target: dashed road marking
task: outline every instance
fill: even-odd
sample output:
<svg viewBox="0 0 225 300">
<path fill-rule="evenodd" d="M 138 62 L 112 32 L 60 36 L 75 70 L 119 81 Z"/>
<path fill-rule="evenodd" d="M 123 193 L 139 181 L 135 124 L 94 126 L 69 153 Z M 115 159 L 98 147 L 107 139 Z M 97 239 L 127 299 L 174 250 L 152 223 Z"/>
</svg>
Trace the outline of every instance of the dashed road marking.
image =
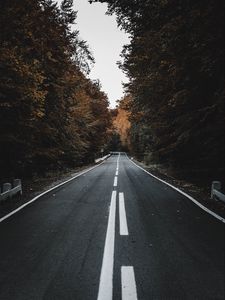
<svg viewBox="0 0 225 300">
<path fill-rule="evenodd" d="M 117 160 L 117 171 L 119 169 L 119 165 L 120 153 L 119 154 Z"/>
<path fill-rule="evenodd" d="M 126 214 L 124 198 L 124 193 L 119 193 L 119 213 L 120 229 L 120 235 L 129 235 L 128 230 Z"/>
<path fill-rule="evenodd" d="M 115 240 L 115 229 L 116 207 L 116 202 L 117 192 L 115 189 L 112 193 L 109 214 L 108 223 L 105 242 L 103 258 L 100 279 L 99 285 L 98 296 L 97 300 L 113 300 L 113 282 L 114 262 Z M 137 300 L 136 282 L 135 281 L 134 270 L 132 266 L 121 266 L 121 280 L 122 300 Z M 120 231 L 120 235 L 129 235 L 127 223 L 126 213 L 125 206 L 124 193 L 119 193 L 119 217 Z M 117 187 L 118 183 L 119 162 L 120 154 L 119 155 L 117 161 L 116 173 L 115 174 L 113 187 Z"/>
<path fill-rule="evenodd" d="M 122 296 L 122 300 L 137 300 L 137 292 L 135 278 L 134 272 L 134 268 L 131 266 L 122 266 L 121 269 L 121 280 Z"/>
</svg>

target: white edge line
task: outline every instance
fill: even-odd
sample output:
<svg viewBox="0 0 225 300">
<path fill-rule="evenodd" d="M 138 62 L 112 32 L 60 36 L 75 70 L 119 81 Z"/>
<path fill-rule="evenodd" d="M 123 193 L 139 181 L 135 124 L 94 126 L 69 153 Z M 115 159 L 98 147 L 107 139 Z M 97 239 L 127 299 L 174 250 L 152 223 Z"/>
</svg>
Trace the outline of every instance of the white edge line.
<svg viewBox="0 0 225 300">
<path fill-rule="evenodd" d="M 63 182 L 43 192 L 32 199 L 16 209 L 1 218 L 0 219 L 0 223 L 7 219 L 24 208 L 37 200 L 44 195 L 61 186 L 62 186 L 67 183 L 73 180 L 78 177 L 79 177 L 88 172 L 96 168 L 105 162 L 106 161 L 104 161 L 99 164 L 84 171 L 71 178 L 70 179 Z"/>
<path fill-rule="evenodd" d="M 225 219 L 207 208 L 191 196 L 179 189 L 163 180 L 157 177 L 146 170 L 138 165 L 134 162 L 127 156 L 128 159 L 136 166 L 141 169 L 148 174 L 154 178 L 169 186 L 178 192 L 185 196 L 202 209 L 206 212 L 213 216 L 217 219 L 224 223 L 225 223 Z"/>
<path fill-rule="evenodd" d="M 119 219 L 120 223 L 119 221 L 120 227 L 120 235 L 127 235 L 125 236 L 129 235 L 127 223 L 126 212 L 125 208 L 124 193 L 119 193 Z"/>
<path fill-rule="evenodd" d="M 114 257 L 114 253 L 115 233 L 115 229 L 116 207 L 116 201 L 117 193 L 118 192 L 114 191 L 112 193 L 109 213 L 108 222 L 105 241 L 103 257 L 101 271 L 99 286 L 98 295 L 98 300 L 112 300 L 113 292 L 113 279 Z"/>
<path fill-rule="evenodd" d="M 135 278 L 134 270 L 133 266 L 122 266 L 121 269 L 121 280 L 122 296 L 122 300 L 137 300 L 137 292 Z"/>
</svg>

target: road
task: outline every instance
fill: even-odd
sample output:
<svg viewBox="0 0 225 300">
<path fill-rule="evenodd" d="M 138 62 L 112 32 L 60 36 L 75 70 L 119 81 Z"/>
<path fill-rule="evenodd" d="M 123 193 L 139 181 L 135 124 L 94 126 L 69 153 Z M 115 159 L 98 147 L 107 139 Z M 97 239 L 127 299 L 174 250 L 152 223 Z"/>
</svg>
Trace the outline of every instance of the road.
<svg viewBox="0 0 225 300">
<path fill-rule="evenodd" d="M 99 166 L 68 183 L 52 191 L 0 223 L 0 300 L 7 300 L 94 300 L 112 300 L 191 299 L 225 299 L 224 288 L 224 224 L 197 206 L 181 194 L 150 176 L 136 166 L 124 155 L 114 155 Z"/>
</svg>

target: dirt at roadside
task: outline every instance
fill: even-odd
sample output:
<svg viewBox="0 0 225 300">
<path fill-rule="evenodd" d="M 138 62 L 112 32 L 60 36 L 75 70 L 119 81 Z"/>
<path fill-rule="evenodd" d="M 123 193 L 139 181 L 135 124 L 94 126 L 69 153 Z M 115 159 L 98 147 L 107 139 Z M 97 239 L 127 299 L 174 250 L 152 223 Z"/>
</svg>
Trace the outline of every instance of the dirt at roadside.
<svg viewBox="0 0 225 300">
<path fill-rule="evenodd" d="M 137 161 L 133 159 L 134 162 L 149 172 L 163 180 L 171 184 L 190 195 L 191 196 L 203 205 L 220 216 L 224 218 L 225 218 L 225 205 L 222 201 L 211 199 L 210 198 L 211 191 L 211 187 L 202 185 L 200 186 L 191 182 L 182 179 L 176 178 L 170 174 L 169 170 L 160 165 L 146 165 L 142 162 Z"/>
<path fill-rule="evenodd" d="M 23 193 L 22 197 L 17 197 L 13 199 L 4 203 L 0 203 L 0 218 L 22 205 L 41 193 L 73 177 L 77 174 L 81 172 L 85 169 L 91 168 L 94 164 L 74 169 L 69 169 L 62 171 L 53 171 L 46 173 L 44 177 L 36 176 L 30 179 L 22 180 Z M 206 207 L 219 215 L 225 219 L 225 203 L 218 201 L 210 199 L 210 192 L 211 194 L 210 186 L 200 186 L 185 180 L 181 180 L 171 175 L 167 169 L 160 165 L 148 165 L 148 166 L 141 162 L 134 160 L 135 164 L 136 163 L 154 175 L 180 189 L 190 195 Z"/>
<path fill-rule="evenodd" d="M 84 170 L 90 168 L 96 164 L 92 164 L 88 165 L 74 169 L 67 169 L 63 171 L 50 171 L 45 174 L 46 175 L 41 177 L 37 175 L 29 179 L 22 179 L 22 189 L 23 191 L 22 196 L 17 196 L 11 199 L 8 199 L 2 203 L 0 203 L 0 218 L 6 215 L 20 206 L 24 204 L 36 196 L 49 189 L 73 177 L 78 174 Z"/>
</svg>

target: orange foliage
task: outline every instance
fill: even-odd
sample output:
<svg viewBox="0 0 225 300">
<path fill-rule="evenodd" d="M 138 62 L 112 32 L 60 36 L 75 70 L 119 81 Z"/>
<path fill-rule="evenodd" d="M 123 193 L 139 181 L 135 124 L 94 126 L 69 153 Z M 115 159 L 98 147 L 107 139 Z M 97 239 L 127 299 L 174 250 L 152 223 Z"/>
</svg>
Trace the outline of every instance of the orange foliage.
<svg viewBox="0 0 225 300">
<path fill-rule="evenodd" d="M 118 112 L 116 116 L 113 120 L 113 125 L 115 129 L 120 136 L 121 141 L 123 146 L 129 146 L 129 130 L 131 125 L 129 119 L 129 117 L 130 113 L 125 110 L 124 109 L 119 107 L 118 110 Z"/>
</svg>

